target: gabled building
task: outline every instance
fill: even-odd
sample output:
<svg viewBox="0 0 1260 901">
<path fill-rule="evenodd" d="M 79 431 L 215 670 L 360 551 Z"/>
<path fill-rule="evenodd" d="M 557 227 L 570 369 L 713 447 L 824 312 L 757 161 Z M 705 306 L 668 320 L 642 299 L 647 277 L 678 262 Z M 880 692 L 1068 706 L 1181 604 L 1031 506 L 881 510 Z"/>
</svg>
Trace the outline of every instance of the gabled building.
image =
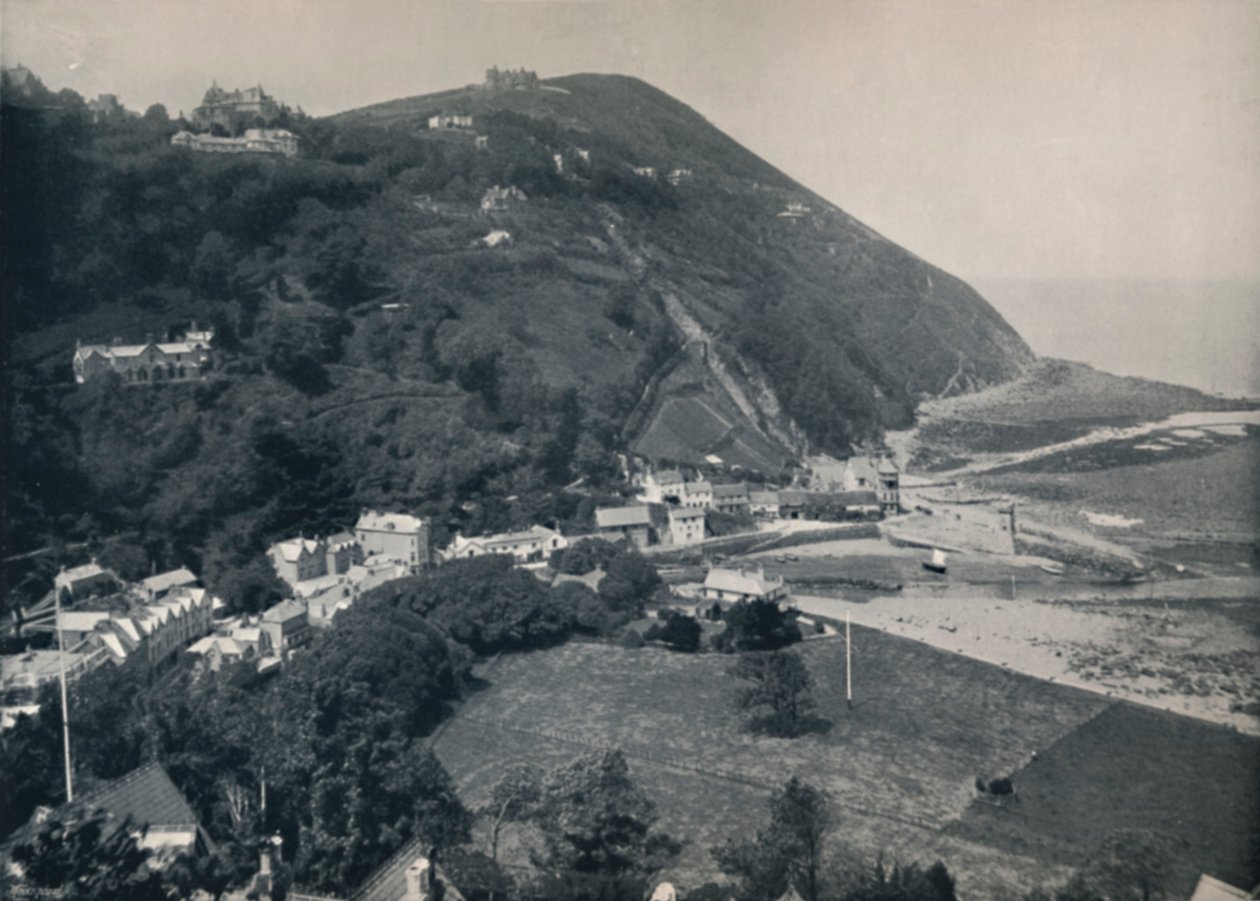
<svg viewBox="0 0 1260 901">
<path fill-rule="evenodd" d="M 355 535 L 366 557 L 376 555 L 389 557 L 402 563 L 414 572 L 428 566 L 431 561 L 429 546 L 429 526 L 426 520 L 409 514 L 381 512 L 367 509 L 360 516 L 355 527 Z"/>
<path fill-rule="evenodd" d="M 94 557 L 89 563 L 67 569 L 63 566 L 53 580 L 54 590 L 58 592 L 66 591 L 75 600 L 94 595 L 115 591 L 121 583 L 116 574 L 110 569 L 101 567 Z"/>
<path fill-rule="evenodd" d="M 345 897 L 332 897 L 318 893 L 309 893 L 296 886 L 287 892 L 287 901 L 439 901 L 464 901 L 464 896 L 449 880 L 434 858 L 433 852 L 417 839 L 405 846 L 367 878 L 363 884 Z"/>
<path fill-rule="evenodd" d="M 300 152 L 301 138 L 286 129 L 262 128 L 248 128 L 238 137 L 225 137 L 181 131 L 172 136 L 170 140 L 171 145 L 197 152 L 238 154 L 249 153 L 260 153 L 296 157 Z"/>
<path fill-rule="evenodd" d="M 519 563 L 531 563 L 549 560 L 554 552 L 568 546 L 568 541 L 558 532 L 542 526 L 533 526 L 529 530 L 475 537 L 465 537 L 457 533 L 449 547 L 439 555 L 445 560 L 467 559 L 480 556 L 497 554 L 511 556 Z"/>
<path fill-rule="evenodd" d="M 625 507 L 601 508 L 596 509 L 596 532 L 599 537 L 612 542 L 627 539 L 641 549 L 649 546 L 651 531 L 651 516 L 649 508 L 645 505 L 634 505 Z"/>
<path fill-rule="evenodd" d="M 191 125 L 202 131 L 208 131 L 216 125 L 230 133 L 235 133 L 241 125 L 269 124 L 281 114 L 281 105 L 259 85 L 250 88 L 227 91 L 214 82 L 205 94 L 201 105 L 193 109 L 190 119 Z"/>
<path fill-rule="evenodd" d="M 642 478 L 642 496 L 644 500 L 650 503 L 681 502 L 685 491 L 685 479 L 680 471 L 671 469 L 657 472 L 648 471 Z"/>
<path fill-rule="evenodd" d="M 278 542 L 268 549 L 267 554 L 280 578 L 292 586 L 327 575 L 327 549 L 325 544 L 317 539 L 296 538 Z"/>
<path fill-rule="evenodd" d="M 72 362 L 76 382 L 82 384 L 107 372 L 117 372 L 125 384 L 149 384 L 165 381 L 188 381 L 200 379 L 212 368 L 213 361 L 210 340 L 202 337 L 213 333 L 198 331 L 195 340 L 186 334 L 184 340 L 172 342 L 156 342 L 149 338 L 144 344 L 124 345 L 117 339 L 109 344 L 84 344 L 77 342 Z"/>
<path fill-rule="evenodd" d="M 845 491 L 868 490 L 877 494 L 881 508 L 885 514 L 894 514 L 900 511 L 899 484 L 900 469 L 889 454 L 857 454 L 846 461 L 843 487 Z"/>
<path fill-rule="evenodd" d="M 783 576 L 767 577 L 762 566 L 750 567 L 741 566 L 737 569 L 713 568 L 708 571 L 700 596 L 708 600 L 731 602 L 758 600 L 780 602 L 789 597 Z"/>
<path fill-rule="evenodd" d="M 713 485 L 706 480 L 685 482 L 681 502 L 682 506 L 704 510 L 710 509 L 713 504 Z"/>
</svg>

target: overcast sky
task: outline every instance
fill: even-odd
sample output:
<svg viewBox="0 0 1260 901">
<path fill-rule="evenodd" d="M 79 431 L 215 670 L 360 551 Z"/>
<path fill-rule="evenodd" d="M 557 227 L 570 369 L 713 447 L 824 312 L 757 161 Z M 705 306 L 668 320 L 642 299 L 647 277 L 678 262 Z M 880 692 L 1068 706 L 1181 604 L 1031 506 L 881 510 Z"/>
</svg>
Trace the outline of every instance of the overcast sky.
<svg viewBox="0 0 1260 901">
<path fill-rule="evenodd" d="M 855 2 L 772 0 L 457 0 L 2 0 L 4 62 L 32 67 L 50 88 L 115 93 L 133 110 L 161 101 L 173 112 L 194 108 L 212 78 L 227 87 L 255 84 L 310 113 L 326 113 L 478 81 L 488 65 L 533 67 L 544 77 L 582 71 L 637 74 L 694 107 L 719 127 L 800 181 L 926 259 L 971 280 L 1038 277 L 1260 280 L 1260 3 L 1255 0 L 1056 0 Z"/>
</svg>

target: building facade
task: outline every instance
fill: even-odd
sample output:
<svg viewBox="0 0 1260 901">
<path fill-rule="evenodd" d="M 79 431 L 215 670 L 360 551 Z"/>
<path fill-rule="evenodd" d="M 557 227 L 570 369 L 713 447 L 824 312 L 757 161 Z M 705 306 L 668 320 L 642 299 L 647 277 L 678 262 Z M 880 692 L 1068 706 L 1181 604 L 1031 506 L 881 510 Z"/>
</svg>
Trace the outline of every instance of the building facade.
<svg viewBox="0 0 1260 901">
<path fill-rule="evenodd" d="M 468 559 L 480 556 L 497 554 L 511 556 L 519 563 L 529 563 L 549 560 L 554 552 L 568 546 L 568 541 L 558 532 L 542 526 L 536 526 L 524 531 L 466 538 L 457 533 L 449 547 L 439 555 L 444 560 Z"/>
<path fill-rule="evenodd" d="M 596 531 L 599 537 L 612 542 L 627 539 L 641 549 L 649 546 L 651 533 L 651 516 L 649 508 L 644 504 L 625 507 L 603 508 L 596 509 Z"/>
<path fill-rule="evenodd" d="M 241 126 L 269 125 L 280 115 L 282 107 L 276 100 L 265 92 L 261 85 L 248 88 L 227 91 L 213 82 L 203 98 L 202 104 L 192 111 L 190 122 L 196 129 L 209 132 L 213 126 L 218 126 L 234 134 Z"/>
<path fill-rule="evenodd" d="M 362 513 L 355 526 L 355 535 L 366 556 L 379 555 L 392 558 L 406 565 L 414 572 L 428 566 L 431 562 L 429 543 L 429 526 L 426 520 L 409 514 L 384 512 L 369 510 Z"/>
<path fill-rule="evenodd" d="M 76 382 L 82 384 L 107 372 L 115 372 L 128 384 L 150 384 L 166 381 L 188 381 L 200 379 L 212 368 L 213 360 L 211 345 L 213 331 L 195 329 L 195 325 L 185 335 L 184 340 L 173 342 L 155 342 L 150 338 L 138 345 L 124 345 L 118 338 L 109 344 L 95 344 L 87 345 L 77 342 L 72 362 Z"/>
<path fill-rule="evenodd" d="M 249 128 L 239 137 L 223 137 L 181 130 L 170 138 L 171 145 L 198 152 L 239 154 L 244 153 L 261 153 L 295 157 L 300 153 L 301 141 L 298 136 L 285 129 Z"/>
</svg>

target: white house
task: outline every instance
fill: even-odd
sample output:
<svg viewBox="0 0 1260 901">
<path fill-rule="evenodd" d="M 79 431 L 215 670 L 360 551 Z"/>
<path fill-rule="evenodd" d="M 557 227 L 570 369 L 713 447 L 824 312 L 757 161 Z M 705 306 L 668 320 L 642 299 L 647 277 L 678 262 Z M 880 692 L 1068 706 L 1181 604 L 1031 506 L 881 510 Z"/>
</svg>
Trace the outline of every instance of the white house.
<svg viewBox="0 0 1260 901">
<path fill-rule="evenodd" d="M 786 584 L 782 576 L 767 578 L 761 565 L 756 567 L 741 567 L 737 569 L 713 568 L 708 572 L 700 595 L 708 600 L 736 602 L 752 600 L 781 601 L 786 599 L 788 595 Z"/>
<path fill-rule="evenodd" d="M 475 537 L 465 537 L 457 533 L 450 546 L 438 555 L 445 560 L 466 559 L 495 554 L 512 556 L 519 564 L 549 560 L 554 552 L 568 546 L 568 541 L 558 532 L 545 527 L 535 525 L 528 530 Z"/>
<path fill-rule="evenodd" d="M 669 527 L 671 542 L 675 545 L 688 545 L 702 541 L 705 536 L 705 509 L 694 507 L 681 507 L 668 509 Z"/>
</svg>

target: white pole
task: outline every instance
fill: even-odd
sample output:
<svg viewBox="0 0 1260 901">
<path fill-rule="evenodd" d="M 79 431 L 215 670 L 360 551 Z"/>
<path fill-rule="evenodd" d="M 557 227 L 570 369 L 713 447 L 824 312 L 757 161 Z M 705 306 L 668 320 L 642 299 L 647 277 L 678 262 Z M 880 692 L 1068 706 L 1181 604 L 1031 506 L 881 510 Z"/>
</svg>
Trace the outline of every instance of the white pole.
<svg viewBox="0 0 1260 901">
<path fill-rule="evenodd" d="M 846 610 L 845 634 L 846 658 L 846 699 L 848 707 L 852 710 L 852 681 L 851 658 L 851 643 L 850 620 L 849 611 Z"/>
<path fill-rule="evenodd" d="M 63 735 L 65 774 L 67 802 L 73 802 L 73 792 L 70 735 L 69 728 L 67 687 L 64 662 L 64 640 L 61 627 L 60 612 L 60 587 L 54 586 L 56 628 L 58 640 L 59 677 L 63 723 Z"/>
</svg>

